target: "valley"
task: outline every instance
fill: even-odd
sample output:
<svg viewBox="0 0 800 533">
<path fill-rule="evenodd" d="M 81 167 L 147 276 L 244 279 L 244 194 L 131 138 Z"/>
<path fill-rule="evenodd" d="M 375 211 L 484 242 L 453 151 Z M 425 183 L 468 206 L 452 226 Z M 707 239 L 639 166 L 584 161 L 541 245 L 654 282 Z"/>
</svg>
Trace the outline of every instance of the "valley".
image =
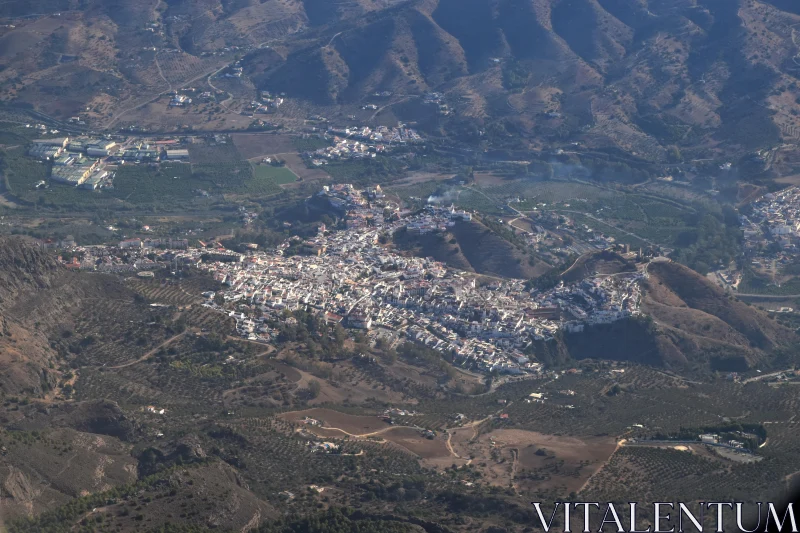
<svg viewBox="0 0 800 533">
<path fill-rule="evenodd" d="M 800 349 L 800 226 L 797 219 L 800 9 L 785 0 L 146 0 L 33 0 L 0 3 L 0 530 L 12 533 L 193 533 L 199 531 L 267 533 L 531 533 L 553 501 L 639 502 L 648 521 L 652 502 L 777 502 L 798 489 Z M 572 531 L 591 527 L 573 514 Z M 556 513 L 552 531 L 567 527 Z"/>
</svg>

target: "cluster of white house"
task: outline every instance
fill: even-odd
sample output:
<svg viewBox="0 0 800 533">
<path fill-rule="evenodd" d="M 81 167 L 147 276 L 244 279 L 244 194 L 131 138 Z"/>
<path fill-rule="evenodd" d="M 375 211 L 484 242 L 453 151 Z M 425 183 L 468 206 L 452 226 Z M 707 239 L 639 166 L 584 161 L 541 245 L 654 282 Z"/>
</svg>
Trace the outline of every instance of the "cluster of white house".
<svg viewBox="0 0 800 533">
<path fill-rule="evenodd" d="M 385 330 L 449 355 L 466 366 L 483 370 L 516 373 L 539 370 L 540 365 L 530 359 L 537 341 L 549 341 L 560 328 L 576 333 L 588 325 L 611 322 L 638 314 L 641 296 L 640 281 L 645 274 L 639 272 L 592 278 L 544 291 L 528 290 L 522 280 L 501 280 L 485 285 L 477 282 L 474 275 L 456 270 L 432 259 L 401 256 L 380 244 L 381 236 L 428 219 L 436 219 L 436 224 L 451 224 L 454 210 L 433 207 L 419 215 L 386 221 L 377 215 L 369 224 L 332 232 L 322 231 L 308 243 L 314 245 L 313 252 L 303 255 L 284 256 L 293 245 L 288 241 L 273 251 L 253 252 L 234 261 L 200 261 L 203 251 L 190 250 L 185 254 L 226 286 L 225 299 L 257 312 L 241 311 L 235 314 L 241 334 L 266 341 L 271 334 L 267 325 L 269 317 L 285 309 L 318 311 L 330 322 L 340 322 L 352 328 Z M 362 201 L 377 191 L 359 191 L 350 186 L 333 186 L 326 191 L 331 197 L 346 202 L 345 208 L 365 209 Z"/>
</svg>

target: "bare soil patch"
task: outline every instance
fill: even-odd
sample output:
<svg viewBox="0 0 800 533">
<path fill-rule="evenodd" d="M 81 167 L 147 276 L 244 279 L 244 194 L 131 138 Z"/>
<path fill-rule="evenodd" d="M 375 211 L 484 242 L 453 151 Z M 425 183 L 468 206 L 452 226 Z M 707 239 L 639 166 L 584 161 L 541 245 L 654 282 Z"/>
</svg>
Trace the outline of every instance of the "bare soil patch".
<svg viewBox="0 0 800 533">
<path fill-rule="evenodd" d="M 375 416 L 361 416 L 342 413 L 324 408 L 313 408 L 305 410 L 282 413 L 281 418 L 291 422 L 297 422 L 301 421 L 307 417 L 320 421 L 322 424 L 321 428 L 336 428 L 353 435 L 367 435 L 390 427 L 387 423 Z M 310 426 L 309 429 L 321 429 Z M 338 436 L 342 436 L 340 432 Z M 333 434 L 329 436 L 337 436 Z"/>
<path fill-rule="evenodd" d="M 447 465 L 452 463 L 452 456 L 446 446 L 446 436 L 437 435 L 434 439 L 429 439 L 423 436 L 421 431 L 411 428 L 395 428 L 381 434 L 384 439 L 403 447 L 417 455 L 424 460 L 446 460 Z"/>
<path fill-rule="evenodd" d="M 800 174 L 794 174 L 792 175 L 783 176 L 774 180 L 777 183 L 795 186 L 800 184 Z"/>
<path fill-rule="evenodd" d="M 616 441 L 611 437 L 574 437 L 551 435 L 523 430 L 506 429 L 496 430 L 475 438 L 473 430 L 465 428 L 455 432 L 451 438 L 452 449 L 462 458 L 472 459 L 472 464 L 478 468 L 487 482 L 500 486 L 507 486 L 512 482 L 519 492 L 530 492 L 542 489 L 559 489 L 567 492 L 578 491 L 585 482 L 604 465 L 616 448 Z"/>
<path fill-rule="evenodd" d="M 285 162 L 287 167 L 299 177 L 302 181 L 323 180 L 331 180 L 330 176 L 321 168 L 308 168 L 302 158 L 297 153 L 288 153 L 281 156 L 281 157 Z"/>
</svg>

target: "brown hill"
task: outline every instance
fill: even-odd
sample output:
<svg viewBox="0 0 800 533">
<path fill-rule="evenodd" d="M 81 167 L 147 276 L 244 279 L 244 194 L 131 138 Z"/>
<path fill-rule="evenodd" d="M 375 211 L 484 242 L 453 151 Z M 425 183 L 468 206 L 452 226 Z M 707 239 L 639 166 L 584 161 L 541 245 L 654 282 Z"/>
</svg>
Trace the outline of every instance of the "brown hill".
<svg viewBox="0 0 800 533">
<path fill-rule="evenodd" d="M 433 89 L 446 92 L 459 114 L 479 120 L 503 119 L 532 141 L 543 135 L 570 133 L 594 149 L 614 147 L 646 159 L 663 160 L 670 145 L 684 145 L 687 151 L 714 137 L 728 148 L 748 149 L 797 135 L 800 123 L 790 110 L 800 92 L 792 76 L 794 45 L 791 28 L 800 18 L 788 2 L 759 3 L 734 0 L 689 0 L 678 5 L 645 0 L 417 0 L 342 22 L 330 9 L 328 31 L 318 24 L 318 36 L 290 45 L 285 65 L 270 72 L 250 71 L 262 85 L 325 104 L 360 101 L 376 90 L 390 90 L 407 97 Z M 545 112 L 559 113 L 541 121 Z"/>
<path fill-rule="evenodd" d="M 48 292 L 51 287 L 59 283 L 67 273 L 52 257 L 46 255 L 29 242 L 20 238 L 0 238 L 0 326 L 0 390 L 4 394 L 17 394 L 24 392 L 39 394 L 55 384 L 58 374 L 48 370 L 55 365 L 57 355 L 51 348 L 39 318 L 27 313 L 36 307 L 35 301 Z"/>
<path fill-rule="evenodd" d="M 649 278 L 644 282 L 642 310 L 645 315 L 605 325 L 586 327 L 583 332 L 565 334 L 552 343 L 541 343 L 534 348 L 536 356 L 547 362 L 565 362 L 571 359 L 605 359 L 630 361 L 664 367 L 680 371 L 706 373 L 710 370 L 731 371 L 743 371 L 758 365 L 760 369 L 776 364 L 776 359 L 782 350 L 796 343 L 799 339 L 792 331 L 780 325 L 762 312 L 728 296 L 718 287 L 689 268 L 673 262 L 655 262 L 648 265 Z"/>
<path fill-rule="evenodd" d="M 218 55 L 234 45 L 249 51 L 245 71 L 260 88 L 285 91 L 289 96 L 315 106 L 360 102 L 379 90 L 393 91 L 397 99 L 409 100 L 431 90 L 444 92 L 456 118 L 480 123 L 500 121 L 517 141 L 536 147 L 550 137 L 578 139 L 586 149 L 617 149 L 652 161 L 666 160 L 669 146 L 678 145 L 684 153 L 721 150 L 736 152 L 796 138 L 800 133 L 800 118 L 791 113 L 800 93 L 793 74 L 798 49 L 793 39 L 800 15 L 791 1 L 687 0 L 677 4 L 652 0 L 360 0 L 345 2 L 321 0 L 179 0 L 160 2 L 38 0 L 0 4 L 0 16 L 28 17 L 0 30 L 0 86 L 5 100 L 21 102 L 62 118 L 89 110 L 89 119 L 101 126 L 118 124 L 119 104 L 128 109 L 173 88 L 205 78 L 231 59 Z M 432 127 L 454 133 L 463 122 L 454 118 L 436 118 Z M 403 120 L 403 106 L 392 109 Z M 420 112 L 409 102 L 408 113 Z"/>
<path fill-rule="evenodd" d="M 5 395 L 30 394 L 39 396 L 54 386 L 61 372 L 58 368 L 66 362 L 59 357 L 52 341 L 62 330 L 67 330 L 73 325 L 76 315 L 83 307 L 95 300 L 126 297 L 132 300 L 132 295 L 112 278 L 68 271 L 51 255 L 41 250 L 33 241 L 20 237 L 0 237 L 0 393 Z"/>
<path fill-rule="evenodd" d="M 529 279 L 539 276 L 550 269 L 550 265 L 526 253 L 519 247 L 508 241 L 481 223 L 473 220 L 472 222 L 458 222 L 448 232 L 422 235 L 413 235 L 402 230 L 395 234 L 395 244 L 401 249 L 422 257 L 431 257 L 457 269 L 488 275 L 522 279 Z"/>
<path fill-rule="evenodd" d="M 777 349 L 798 341 L 792 331 L 780 325 L 762 312 L 725 294 L 723 290 L 689 268 L 673 262 L 662 262 L 649 264 L 650 279 L 646 283 L 643 311 L 652 317 L 672 343 L 690 360 L 699 358 L 721 368 L 742 369 L 756 364 L 769 364 L 770 355 Z"/>
<path fill-rule="evenodd" d="M 606 250 L 587 254 L 580 257 L 566 270 L 559 276 L 566 282 L 575 282 L 591 276 L 599 275 L 608 275 L 626 272 L 635 272 L 636 268 L 634 264 L 617 253 Z"/>
</svg>

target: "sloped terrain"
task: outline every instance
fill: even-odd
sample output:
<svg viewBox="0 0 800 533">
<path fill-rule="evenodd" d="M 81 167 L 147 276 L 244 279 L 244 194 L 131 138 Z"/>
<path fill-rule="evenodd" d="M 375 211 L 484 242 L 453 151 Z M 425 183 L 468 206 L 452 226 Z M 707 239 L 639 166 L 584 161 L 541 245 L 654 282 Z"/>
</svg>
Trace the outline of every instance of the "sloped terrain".
<svg viewBox="0 0 800 533">
<path fill-rule="evenodd" d="M 761 311 L 733 298 L 698 273 L 676 262 L 652 262 L 647 267 L 649 275 L 643 286 L 642 315 L 610 324 L 587 326 L 581 333 L 566 333 L 550 343 L 538 343 L 533 353 L 544 362 L 551 363 L 590 358 L 626 361 L 669 368 L 678 371 L 705 374 L 711 370 L 728 371 L 745 371 L 751 368 L 772 366 L 782 350 L 790 349 L 798 340 L 795 333 L 779 324 Z M 587 270 L 625 271 L 625 261 L 614 254 L 603 252 L 582 257 L 563 276 L 565 280 L 578 281 Z"/>
<path fill-rule="evenodd" d="M 72 499 L 93 492 L 100 492 L 136 481 L 136 462 L 130 453 L 131 446 L 113 437 L 75 431 L 71 429 L 55 429 L 36 434 L 15 432 L 4 436 L 5 456 L 0 468 L 0 476 L 6 520 L 36 515 L 42 512 L 67 503 Z"/>
<path fill-rule="evenodd" d="M 414 235 L 402 232 L 395 235 L 395 243 L 401 248 L 422 257 L 432 257 L 454 268 L 476 273 L 522 279 L 530 279 L 541 275 L 550 268 L 548 264 L 523 252 L 520 248 L 509 242 L 478 221 L 458 223 L 445 233 Z"/>
<path fill-rule="evenodd" d="M 756 363 L 768 362 L 773 351 L 797 341 L 794 333 L 775 322 L 764 313 L 728 296 L 721 289 L 690 269 L 674 262 L 649 264 L 650 279 L 646 283 L 643 311 L 652 317 L 672 344 L 690 360 L 706 361 L 721 369 L 740 370 L 745 369 Z"/>
<path fill-rule="evenodd" d="M 379 89 L 406 95 L 444 89 L 460 113 L 480 121 L 499 119 L 510 121 L 532 141 L 554 135 L 570 135 L 597 149 L 614 147 L 646 159 L 664 160 L 666 148 L 675 144 L 706 151 L 713 148 L 708 140 L 735 149 L 751 149 L 797 135 L 799 123 L 790 108 L 800 93 L 794 79 L 795 28 L 800 19 L 788 4 L 713 0 L 691 0 L 674 5 L 641 0 L 421 0 L 356 20 L 337 22 L 317 40 L 301 44 L 288 55 L 285 66 L 269 72 L 251 72 L 262 85 L 296 94 L 320 104 L 359 101 Z M 554 113 L 542 121 L 545 112 Z"/>
<path fill-rule="evenodd" d="M 23 393 L 41 395 L 52 389 L 58 380 L 64 361 L 57 361 L 59 347 L 51 339 L 68 335 L 78 312 L 85 305 L 91 306 L 102 300 L 126 299 L 133 300 L 133 294 L 112 278 L 71 272 L 60 265 L 53 256 L 42 251 L 33 242 L 21 237 L 1 237 L 0 242 L 0 341 L 0 390 L 5 395 Z"/>
<path fill-rule="evenodd" d="M 0 318 L 2 329 L 0 336 L 0 390 L 5 394 L 16 394 L 22 392 L 40 394 L 55 384 L 58 374 L 50 371 L 56 360 L 56 355 L 43 331 L 46 325 L 26 313 L 35 300 L 49 293 L 50 288 L 63 282 L 67 273 L 53 258 L 46 255 L 29 242 L 19 238 L 1 238 L 0 243 Z M 41 329 L 33 328 L 37 324 Z"/>
<path fill-rule="evenodd" d="M 618 254 L 607 250 L 586 254 L 577 259 L 568 269 L 561 274 L 561 279 L 567 282 L 576 282 L 599 274 L 604 275 L 610 275 L 625 272 L 635 272 L 636 268 L 631 262 Z"/>
<path fill-rule="evenodd" d="M 522 146 L 538 147 L 545 140 L 577 139 L 590 149 L 616 149 L 651 161 L 665 161 L 670 147 L 677 144 L 686 155 L 698 158 L 748 150 L 799 137 L 800 121 L 792 109 L 800 93 L 796 80 L 798 9 L 789 1 L 687 0 L 674 4 L 651 0 L 395 0 L 339 2 L 316 0 L 183 0 L 141 3 L 52 0 L 0 4 L 0 16 L 17 17 L 38 14 L 28 19 L 13 18 L 16 28 L 0 28 L 0 86 L 5 100 L 28 104 L 61 118 L 83 111 L 100 126 L 114 126 L 129 110 L 170 89 L 198 82 L 233 60 L 233 46 L 245 53 L 245 71 L 259 89 L 280 90 L 312 107 L 362 102 L 377 91 L 392 91 L 394 100 L 408 100 L 432 90 L 444 92 L 456 115 L 479 123 L 498 122 L 507 130 L 521 133 Z M 440 117 L 433 126 L 457 133 L 460 121 Z"/>
</svg>

